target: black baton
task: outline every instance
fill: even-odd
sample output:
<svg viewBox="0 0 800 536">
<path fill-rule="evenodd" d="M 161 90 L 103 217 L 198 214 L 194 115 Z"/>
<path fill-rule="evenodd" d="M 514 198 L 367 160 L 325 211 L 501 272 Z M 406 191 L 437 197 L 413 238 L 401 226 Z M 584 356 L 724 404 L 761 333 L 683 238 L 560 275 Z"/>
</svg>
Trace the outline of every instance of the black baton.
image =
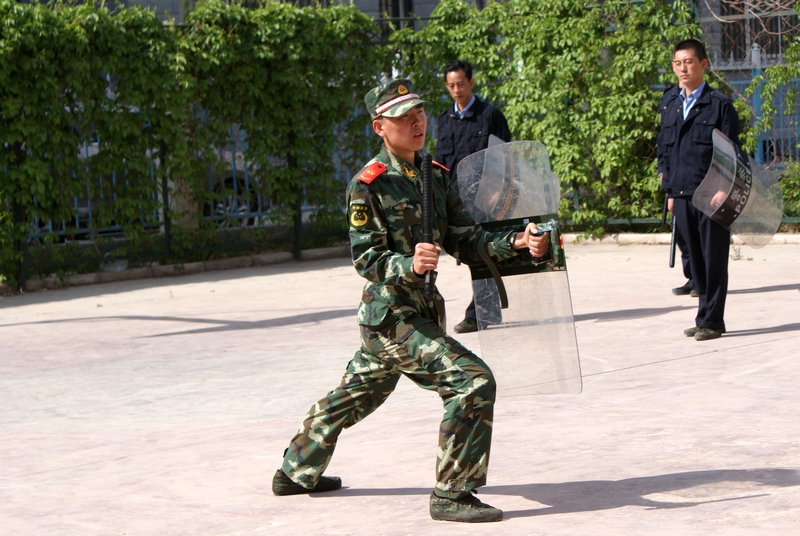
<svg viewBox="0 0 800 536">
<path fill-rule="evenodd" d="M 675 233 L 676 233 L 674 214 L 671 219 L 671 241 L 670 246 L 669 267 L 672 268 L 674 267 L 675 259 L 676 237 Z M 661 225 L 666 225 L 666 218 L 668 210 L 668 196 L 669 195 L 665 194 L 662 212 Z"/>
<path fill-rule="evenodd" d="M 671 234 L 670 253 L 669 260 L 669 267 L 673 268 L 675 264 L 676 244 L 676 226 L 674 214 L 671 219 L 672 223 Z"/>
<path fill-rule="evenodd" d="M 432 229 L 433 221 L 433 200 L 432 177 L 432 157 L 430 153 L 426 153 L 423 157 L 422 170 L 422 214 L 423 224 L 422 241 L 426 243 L 433 243 L 433 233 Z M 436 272 L 431 270 L 425 272 L 425 295 L 431 298 L 435 295 L 435 284 Z"/>
</svg>

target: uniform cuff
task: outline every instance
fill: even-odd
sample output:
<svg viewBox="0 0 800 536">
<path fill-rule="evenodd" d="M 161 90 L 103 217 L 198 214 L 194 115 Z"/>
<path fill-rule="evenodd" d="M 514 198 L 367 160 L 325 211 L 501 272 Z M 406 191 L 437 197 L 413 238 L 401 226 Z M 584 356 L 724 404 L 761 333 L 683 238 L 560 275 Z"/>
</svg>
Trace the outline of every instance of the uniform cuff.
<svg viewBox="0 0 800 536">
<path fill-rule="evenodd" d="M 512 245 L 517 232 L 513 231 L 506 235 L 503 239 L 494 241 L 489 244 L 489 255 L 498 259 L 504 259 L 512 257 L 518 254 L 519 252 L 513 249 Z"/>
<path fill-rule="evenodd" d="M 413 255 L 405 258 L 400 262 L 405 270 L 405 274 L 404 279 L 410 282 L 414 283 L 418 283 L 424 280 L 424 274 L 420 276 L 415 273 L 413 267 Z"/>
</svg>

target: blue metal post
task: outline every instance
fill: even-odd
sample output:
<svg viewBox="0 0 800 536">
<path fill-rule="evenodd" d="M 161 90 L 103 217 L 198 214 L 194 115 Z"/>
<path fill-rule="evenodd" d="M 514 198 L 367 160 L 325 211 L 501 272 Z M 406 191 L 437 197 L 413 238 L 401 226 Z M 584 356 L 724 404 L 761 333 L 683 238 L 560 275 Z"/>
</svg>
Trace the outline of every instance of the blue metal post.
<svg viewBox="0 0 800 536">
<path fill-rule="evenodd" d="M 751 62 L 753 66 L 751 79 L 761 75 L 761 48 L 756 42 L 751 49 Z M 760 118 L 762 113 L 762 99 L 761 84 L 759 84 L 752 98 L 753 107 L 755 118 Z M 766 164 L 765 159 L 764 142 L 765 136 L 762 132 L 758 136 L 755 157 L 756 161 L 761 164 Z"/>
</svg>

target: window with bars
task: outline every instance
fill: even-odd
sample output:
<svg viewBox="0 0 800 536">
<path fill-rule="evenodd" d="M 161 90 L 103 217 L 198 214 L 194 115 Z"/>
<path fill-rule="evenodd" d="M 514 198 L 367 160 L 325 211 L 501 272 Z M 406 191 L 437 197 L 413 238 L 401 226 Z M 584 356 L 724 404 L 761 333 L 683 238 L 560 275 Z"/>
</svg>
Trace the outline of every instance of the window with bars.
<svg viewBox="0 0 800 536">
<path fill-rule="evenodd" d="M 718 6 L 708 5 L 711 16 L 708 23 L 719 26 L 719 32 L 711 33 L 719 35 L 719 46 L 723 61 L 733 63 L 747 62 L 750 58 L 750 52 L 754 45 L 758 44 L 762 52 L 762 57 L 770 63 L 782 58 L 785 48 L 791 39 L 798 35 L 798 17 L 794 9 L 794 0 L 719 0 Z"/>
<path fill-rule="evenodd" d="M 412 21 L 406 19 L 413 16 L 414 5 L 412 0 L 379 0 L 378 4 L 379 8 L 379 17 L 381 21 L 382 32 L 386 38 L 391 32 L 392 25 L 396 28 L 400 28 L 412 25 Z"/>
</svg>

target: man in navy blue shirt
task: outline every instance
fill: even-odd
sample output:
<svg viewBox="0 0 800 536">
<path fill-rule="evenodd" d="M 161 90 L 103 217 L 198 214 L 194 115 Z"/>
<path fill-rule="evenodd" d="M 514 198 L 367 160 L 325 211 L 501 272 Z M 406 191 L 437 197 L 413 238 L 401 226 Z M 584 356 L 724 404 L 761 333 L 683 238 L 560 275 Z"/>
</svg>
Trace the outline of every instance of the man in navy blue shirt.
<svg viewBox="0 0 800 536">
<path fill-rule="evenodd" d="M 704 82 L 704 73 L 708 63 L 705 47 L 700 41 L 690 39 L 678 43 L 673 50 L 672 68 L 679 81 L 679 86 L 669 90 L 665 98 L 659 142 L 665 165 L 662 186 L 669 196 L 668 207 L 675 217 L 678 232 L 682 235 L 688 249 L 692 279 L 699 298 L 698 309 L 694 326 L 685 330 L 683 334 L 699 341 L 715 339 L 725 333 L 724 313 L 728 282 L 728 259 L 730 248 L 730 233 L 692 205 L 692 196 L 706 174 L 711 164 L 713 149 L 712 132 L 717 128 L 735 143 L 739 143 L 740 124 L 730 99 Z"/>
<path fill-rule="evenodd" d="M 438 117 L 437 124 L 437 146 L 435 160 L 449 169 L 451 183 L 458 192 L 457 165 L 463 158 L 488 147 L 490 134 L 496 136 L 504 142 L 511 142 L 511 136 L 506 119 L 500 111 L 480 99 L 471 92 L 475 83 L 471 66 L 467 61 L 456 60 L 445 68 L 445 79 L 447 89 L 454 101 L 454 105 Z M 465 313 L 465 319 L 454 327 L 458 333 L 475 332 L 478 328 L 474 297 Z M 499 297 L 496 305 L 499 312 Z"/>
</svg>

